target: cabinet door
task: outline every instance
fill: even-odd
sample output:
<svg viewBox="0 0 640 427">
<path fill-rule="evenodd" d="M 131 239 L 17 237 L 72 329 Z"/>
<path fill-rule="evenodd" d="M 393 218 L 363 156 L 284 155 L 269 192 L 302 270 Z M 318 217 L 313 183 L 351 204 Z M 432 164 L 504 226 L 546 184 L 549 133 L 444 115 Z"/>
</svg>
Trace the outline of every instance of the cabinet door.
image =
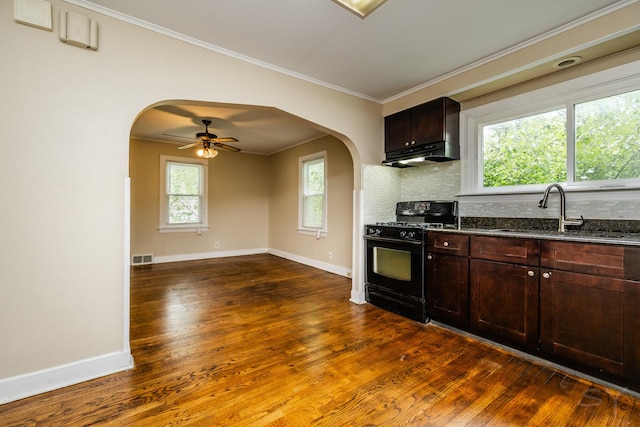
<svg viewBox="0 0 640 427">
<path fill-rule="evenodd" d="M 469 259 L 465 257 L 454 256 L 435 253 L 430 253 L 427 258 L 427 301 L 429 314 L 433 319 L 456 326 L 467 328 L 469 321 Z"/>
<path fill-rule="evenodd" d="M 524 347 L 528 349 L 536 349 L 538 341 L 538 268 L 476 259 L 471 259 L 470 266 L 470 289 L 471 293 L 470 314 L 470 327 L 482 335 L 486 335 L 504 343 Z"/>
<path fill-rule="evenodd" d="M 410 147 L 412 142 L 416 143 L 413 136 L 412 123 L 412 110 L 405 110 L 385 117 L 385 152 L 390 152 Z"/>
<path fill-rule="evenodd" d="M 445 131 L 445 112 L 444 99 L 438 99 L 424 104 L 414 109 L 415 131 L 415 140 L 417 144 L 422 145 L 431 143 L 444 141 L 446 136 Z"/>
<path fill-rule="evenodd" d="M 540 319 L 541 347 L 546 352 L 618 376 L 636 380 L 640 379 L 640 349 L 637 349 L 640 335 L 640 283 L 612 278 L 553 270 L 543 270 L 540 285 Z"/>
</svg>

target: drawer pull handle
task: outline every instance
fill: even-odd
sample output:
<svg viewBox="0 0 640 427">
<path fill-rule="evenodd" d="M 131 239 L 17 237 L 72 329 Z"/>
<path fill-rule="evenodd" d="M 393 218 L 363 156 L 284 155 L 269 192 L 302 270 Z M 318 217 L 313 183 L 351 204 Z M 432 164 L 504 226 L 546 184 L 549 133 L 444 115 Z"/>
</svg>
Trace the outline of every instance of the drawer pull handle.
<svg viewBox="0 0 640 427">
<path fill-rule="evenodd" d="M 528 276 L 533 277 L 535 274 L 535 272 L 531 270 L 530 270 L 527 272 Z"/>
<path fill-rule="evenodd" d="M 448 247 L 449 245 L 449 243 L 445 241 L 443 244 L 443 246 Z"/>
<path fill-rule="evenodd" d="M 431 254 L 430 253 L 427 257 L 428 260 L 432 260 L 433 258 Z"/>
<path fill-rule="evenodd" d="M 552 273 L 546 272 L 542 274 L 543 278 L 547 279 L 550 278 L 551 274 Z"/>
</svg>

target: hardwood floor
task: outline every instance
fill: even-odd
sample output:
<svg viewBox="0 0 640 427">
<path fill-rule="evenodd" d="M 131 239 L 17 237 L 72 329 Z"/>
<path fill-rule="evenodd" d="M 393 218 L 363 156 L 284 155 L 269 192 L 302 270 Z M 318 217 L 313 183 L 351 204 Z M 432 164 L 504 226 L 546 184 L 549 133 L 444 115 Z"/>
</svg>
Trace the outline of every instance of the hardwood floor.
<svg viewBox="0 0 640 427">
<path fill-rule="evenodd" d="M 574 377 L 433 324 L 421 324 L 368 305 L 357 306 L 349 302 L 350 280 L 270 255 L 250 256 L 138 267 L 132 269 L 131 294 L 131 335 L 135 369 L 0 406 L 0 425 L 5 426 L 177 426 L 300 426 L 312 424 L 322 426 L 427 426 L 462 425 L 475 426 L 549 425 L 640 426 L 640 399 Z"/>
</svg>

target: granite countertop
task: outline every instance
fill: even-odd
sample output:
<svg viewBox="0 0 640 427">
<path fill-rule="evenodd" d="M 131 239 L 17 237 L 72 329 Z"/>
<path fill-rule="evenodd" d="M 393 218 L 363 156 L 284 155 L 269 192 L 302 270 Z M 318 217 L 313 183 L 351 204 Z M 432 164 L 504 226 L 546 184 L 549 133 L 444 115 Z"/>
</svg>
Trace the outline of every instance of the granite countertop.
<svg viewBox="0 0 640 427">
<path fill-rule="evenodd" d="M 556 230 L 518 229 L 502 228 L 491 229 L 483 228 L 478 228 L 462 227 L 458 229 L 430 229 L 430 231 L 459 233 L 491 236 L 498 237 L 505 237 L 528 238 L 553 240 L 611 244 L 640 246 L 640 233 L 634 233 L 582 230 L 571 230 L 561 233 Z"/>
</svg>

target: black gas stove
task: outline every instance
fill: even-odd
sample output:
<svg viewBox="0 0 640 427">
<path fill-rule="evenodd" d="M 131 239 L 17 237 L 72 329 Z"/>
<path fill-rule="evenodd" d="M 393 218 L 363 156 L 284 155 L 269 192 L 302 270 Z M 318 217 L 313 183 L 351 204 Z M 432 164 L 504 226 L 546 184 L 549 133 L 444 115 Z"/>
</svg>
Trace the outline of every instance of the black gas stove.
<svg viewBox="0 0 640 427">
<path fill-rule="evenodd" d="M 426 253 L 427 230 L 433 228 L 458 228 L 457 201 L 417 201 L 415 202 L 398 202 L 396 208 L 396 222 L 380 222 L 364 226 L 364 237 L 366 244 L 365 294 L 367 301 L 388 310 L 422 322 L 427 320 L 425 257 Z"/>
</svg>

